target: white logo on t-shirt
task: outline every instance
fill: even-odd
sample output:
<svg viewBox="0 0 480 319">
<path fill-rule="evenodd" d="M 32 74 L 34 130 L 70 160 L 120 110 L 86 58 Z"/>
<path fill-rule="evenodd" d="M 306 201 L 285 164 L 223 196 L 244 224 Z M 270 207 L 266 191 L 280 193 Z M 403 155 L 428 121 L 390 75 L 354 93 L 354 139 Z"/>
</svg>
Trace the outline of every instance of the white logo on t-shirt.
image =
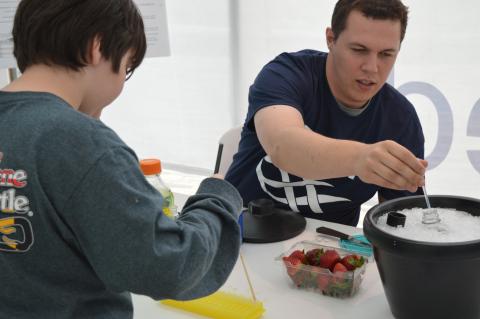
<svg viewBox="0 0 480 319">
<path fill-rule="evenodd" d="M 322 181 L 303 179 L 304 180 L 294 182 L 290 181 L 290 176 L 287 172 L 276 167 L 272 163 L 271 159 L 267 154 L 259 163 L 256 168 L 256 173 L 262 189 L 266 193 L 273 199 L 281 203 L 289 205 L 289 206 L 292 211 L 299 212 L 299 206 L 308 206 L 311 211 L 315 213 L 322 213 L 324 212 L 319 204 L 346 201 L 350 201 L 350 199 L 346 198 L 322 194 L 318 194 L 317 190 L 315 186 L 321 186 L 334 187 L 333 185 Z M 270 164 L 277 169 L 280 173 L 282 180 L 280 181 L 273 180 L 265 177 L 262 168 L 262 164 L 264 161 Z M 283 189 L 284 197 L 280 197 L 275 195 L 267 189 L 267 185 L 272 188 Z M 296 196 L 294 190 L 300 187 L 306 187 L 306 196 Z M 349 178 L 353 180 L 354 176 L 349 176 Z"/>
</svg>

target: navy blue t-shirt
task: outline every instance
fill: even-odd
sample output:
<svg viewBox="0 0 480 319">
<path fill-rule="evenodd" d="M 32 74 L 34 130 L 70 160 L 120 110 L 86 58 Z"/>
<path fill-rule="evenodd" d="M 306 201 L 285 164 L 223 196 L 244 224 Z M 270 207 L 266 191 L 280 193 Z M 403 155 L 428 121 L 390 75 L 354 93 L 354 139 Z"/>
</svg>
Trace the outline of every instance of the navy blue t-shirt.
<svg viewBox="0 0 480 319">
<path fill-rule="evenodd" d="M 359 218 L 360 206 L 378 192 L 383 198 L 388 199 L 411 195 L 408 191 L 397 191 L 362 182 L 357 176 L 320 180 L 306 180 L 275 167 L 259 142 L 254 125 L 254 115 L 262 108 L 273 105 L 288 105 L 294 107 L 301 113 L 306 127 L 315 132 L 331 138 L 357 141 L 370 144 L 385 140 L 393 140 L 407 148 L 419 158 L 424 158 L 424 138 L 420 122 L 413 106 L 408 100 L 389 84 L 385 84 L 371 100 L 368 106 L 360 115 L 354 116 L 348 114 L 340 108 L 332 94 L 327 82 L 325 69 L 327 53 L 311 50 L 304 50 L 294 53 L 283 53 L 267 64 L 257 77 L 249 92 L 249 109 L 242 132 L 238 152 L 234 157 L 225 179 L 237 187 L 245 203 L 258 198 L 271 198 L 280 206 L 300 213 L 308 217 L 350 225 L 357 225 Z"/>
</svg>

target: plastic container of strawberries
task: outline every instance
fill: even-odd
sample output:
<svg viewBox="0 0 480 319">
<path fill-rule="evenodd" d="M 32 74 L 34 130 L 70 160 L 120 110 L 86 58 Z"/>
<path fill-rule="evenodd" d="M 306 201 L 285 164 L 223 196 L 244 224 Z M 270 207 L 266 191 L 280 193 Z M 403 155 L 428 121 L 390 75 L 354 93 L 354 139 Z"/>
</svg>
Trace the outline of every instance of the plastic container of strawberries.
<svg viewBox="0 0 480 319">
<path fill-rule="evenodd" d="M 347 298 L 353 296 L 359 289 L 365 273 L 368 258 L 366 257 L 341 248 L 307 241 L 303 241 L 296 244 L 275 259 L 284 266 L 285 273 L 296 288 L 310 290 L 320 293 L 320 294 L 337 298 Z M 327 266 L 323 261 L 333 255 L 331 263 L 328 269 L 322 266 Z M 304 253 L 303 260 L 299 251 Z M 329 250 L 328 257 L 324 254 Z M 348 268 L 343 265 L 348 262 Z M 319 259 L 321 265 L 318 264 Z"/>
</svg>

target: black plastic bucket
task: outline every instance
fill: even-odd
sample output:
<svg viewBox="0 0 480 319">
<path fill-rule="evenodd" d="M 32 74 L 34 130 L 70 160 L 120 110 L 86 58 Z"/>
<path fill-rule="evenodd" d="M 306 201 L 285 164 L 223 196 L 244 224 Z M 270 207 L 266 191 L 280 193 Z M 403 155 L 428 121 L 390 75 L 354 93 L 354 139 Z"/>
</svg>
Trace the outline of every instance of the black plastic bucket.
<svg viewBox="0 0 480 319">
<path fill-rule="evenodd" d="M 389 305 L 394 316 L 398 319 L 432 318 L 439 319 L 480 319 L 480 233 L 478 240 L 453 243 L 437 243 L 418 241 L 397 237 L 380 230 L 376 225 L 378 218 L 388 212 L 417 207 L 425 208 L 425 198 L 421 196 L 411 196 L 387 201 L 373 207 L 368 211 L 363 224 L 365 236 L 373 245 L 375 259 Z M 472 198 L 453 196 L 429 196 L 432 207 L 452 208 L 467 212 L 475 216 L 480 216 L 480 200 Z"/>
</svg>

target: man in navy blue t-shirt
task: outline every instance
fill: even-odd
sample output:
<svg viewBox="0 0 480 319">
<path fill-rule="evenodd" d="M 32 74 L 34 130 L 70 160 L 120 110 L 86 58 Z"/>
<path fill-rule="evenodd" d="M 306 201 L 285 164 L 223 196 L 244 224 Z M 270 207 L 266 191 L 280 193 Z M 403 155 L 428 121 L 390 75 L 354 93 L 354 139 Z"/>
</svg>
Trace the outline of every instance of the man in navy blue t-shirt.
<svg viewBox="0 0 480 319">
<path fill-rule="evenodd" d="M 325 31 L 329 54 L 308 49 L 294 53 L 283 53 L 267 64 L 257 77 L 249 92 L 249 109 L 242 133 L 239 149 L 225 177 L 240 191 L 245 203 L 258 198 L 271 198 L 279 205 L 309 217 L 351 225 L 357 225 L 359 218 L 360 206 L 377 192 L 380 201 L 421 192 L 427 163 L 424 158 L 424 138 L 420 122 L 412 104 L 395 89 L 385 82 L 395 62 L 406 30 L 408 10 L 400 0 L 382 1 L 365 0 L 355 1 L 341 0 L 336 3 L 332 18 L 332 26 Z"/>
</svg>

